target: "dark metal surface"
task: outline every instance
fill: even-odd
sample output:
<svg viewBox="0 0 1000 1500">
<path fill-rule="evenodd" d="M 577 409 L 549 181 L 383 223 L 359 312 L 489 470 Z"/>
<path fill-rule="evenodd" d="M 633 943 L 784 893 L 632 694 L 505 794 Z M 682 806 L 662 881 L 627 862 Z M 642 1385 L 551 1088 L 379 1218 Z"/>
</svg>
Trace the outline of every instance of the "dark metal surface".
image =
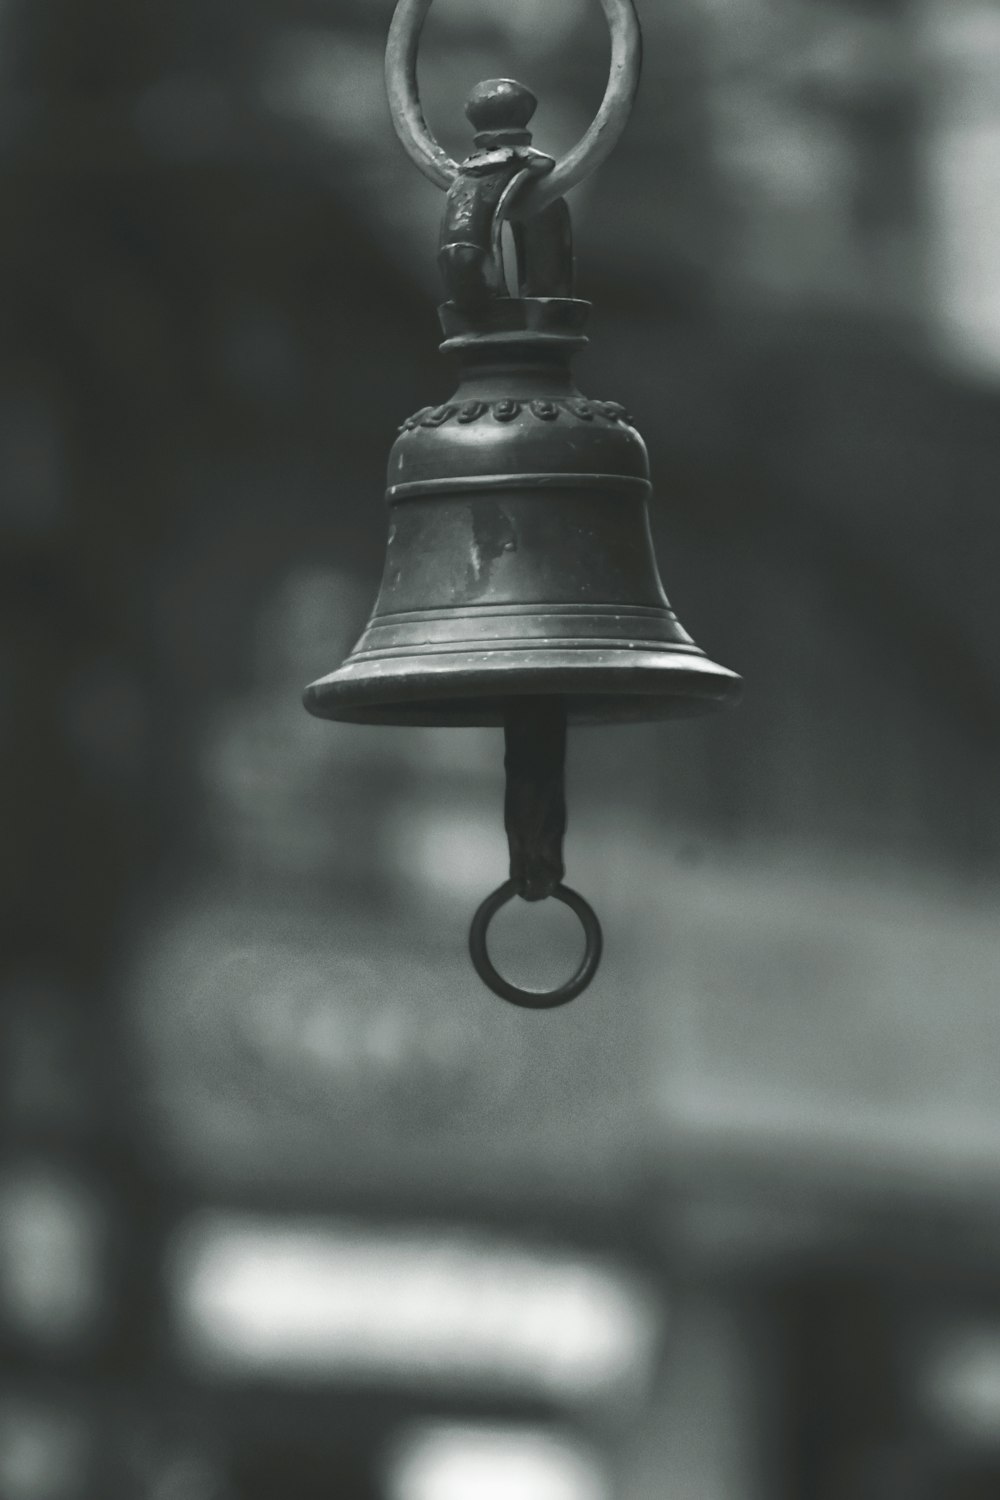
<svg viewBox="0 0 1000 1500">
<path fill-rule="evenodd" d="M 448 192 L 440 237 L 439 264 L 449 295 L 457 307 L 472 314 L 491 298 L 507 293 L 501 243 L 502 228 L 526 181 L 551 169 L 552 159 L 533 149 L 527 126 L 538 103 L 532 93 L 511 79 L 487 80 L 474 89 L 465 110 L 476 131 L 474 153 L 464 161 Z M 517 291 L 524 296 L 572 297 L 572 236 L 568 209 L 563 199 L 557 199 L 532 219 L 512 225 L 517 264 Z"/>
<path fill-rule="evenodd" d="M 510 876 L 518 894 L 529 903 L 547 898 L 562 881 L 564 873 L 562 847 L 566 824 L 564 781 L 566 749 L 566 716 L 561 699 L 528 699 L 510 704 L 505 721 L 505 769 L 506 777 L 505 822 L 510 854 Z"/>
<path fill-rule="evenodd" d="M 566 824 L 565 792 L 566 714 L 561 698 L 516 700 L 509 705 L 505 720 L 506 772 L 505 822 L 510 852 L 510 877 L 480 905 L 470 929 L 470 955 L 480 977 L 497 995 L 525 1009 L 551 1009 L 566 1003 L 588 986 L 599 964 L 603 943 L 600 925 L 591 907 L 579 894 L 563 885 L 564 868 L 562 847 Z M 525 990 L 501 976 L 491 961 L 487 945 L 488 929 L 494 914 L 516 895 L 530 903 L 553 897 L 570 907 L 580 919 L 586 939 L 584 955 L 573 977 L 549 992 Z"/>
<path fill-rule="evenodd" d="M 450 304 L 441 310 L 447 348 L 458 354 L 462 379 L 451 401 L 422 410 L 405 422 L 389 457 L 389 537 L 381 591 L 368 626 L 345 664 L 307 689 L 305 704 L 317 716 L 365 723 L 502 725 L 511 698 L 561 695 L 569 723 L 642 721 L 702 711 L 739 694 L 739 678 L 706 658 L 679 624 L 662 588 L 651 543 L 647 507 L 649 484 L 646 448 L 621 404 L 585 398 L 573 382 L 569 360 L 582 343 L 588 303 L 571 299 L 519 299 L 496 296 L 470 315 Z"/>
<path fill-rule="evenodd" d="M 369 624 L 344 664 L 306 689 L 305 704 L 314 715 L 349 722 L 424 725 L 505 725 L 510 879 L 480 905 L 470 931 L 470 954 L 479 975 L 497 995 L 525 1008 L 549 1009 L 573 999 L 591 982 L 603 951 L 600 924 L 586 901 L 562 883 L 566 724 L 648 720 L 704 710 L 738 695 L 740 679 L 705 656 L 678 623 L 661 586 L 646 513 L 650 487 L 646 449 L 624 406 L 585 397 L 574 384 L 570 360 L 583 345 L 589 304 L 574 298 L 572 236 L 568 209 L 552 182 L 569 185 L 571 157 L 592 163 L 625 121 L 638 75 L 638 32 L 623 44 L 620 28 L 636 21 L 630 0 L 601 0 L 612 24 L 619 89 L 610 117 L 607 100 L 582 146 L 557 169 L 530 145 L 535 96 L 511 79 L 488 80 L 474 90 L 466 110 L 476 130 L 475 150 L 459 167 L 444 158 L 420 116 L 414 77 L 419 31 L 430 0 L 400 0 L 390 38 L 386 67 L 394 119 L 412 155 L 449 183 L 438 260 L 450 299 L 440 311 L 446 349 L 458 355 L 461 381 L 450 402 L 423 408 L 403 423 L 388 460 L 390 524 L 382 586 Z M 575 975 L 550 993 L 526 991 L 499 975 L 488 953 L 487 932 L 494 913 L 516 895 L 530 902 L 553 897 L 577 912 L 585 931 L 585 953 Z M 523 211 L 514 233 L 518 297 L 508 294 L 500 237 L 517 204 Z"/>
<path fill-rule="evenodd" d="M 502 725 L 517 698 L 558 697 L 569 723 L 649 720 L 697 712 L 736 695 L 740 680 L 705 657 L 678 623 L 662 588 L 652 547 L 647 509 L 650 486 L 646 448 L 623 405 L 584 397 L 573 381 L 571 358 L 584 344 L 589 303 L 558 293 L 572 291 L 572 241 L 568 212 L 561 200 L 517 232 L 518 282 L 546 295 L 506 296 L 499 241 L 507 194 L 522 170 L 534 97 L 512 80 L 490 80 L 475 90 L 469 104 L 477 145 L 447 196 L 439 261 L 451 300 L 440 310 L 446 349 L 459 357 L 460 383 L 451 401 L 422 409 L 403 423 L 388 464 L 389 535 L 382 587 L 367 628 L 344 665 L 307 688 L 305 703 L 315 715 L 352 722 L 439 725 Z"/>
</svg>

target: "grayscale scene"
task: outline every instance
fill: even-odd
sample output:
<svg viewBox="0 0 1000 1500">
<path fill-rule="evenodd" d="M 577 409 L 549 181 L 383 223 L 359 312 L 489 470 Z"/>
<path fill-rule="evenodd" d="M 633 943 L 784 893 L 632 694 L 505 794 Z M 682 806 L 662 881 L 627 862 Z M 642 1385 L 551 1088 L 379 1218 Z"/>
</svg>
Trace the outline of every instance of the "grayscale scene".
<svg viewBox="0 0 1000 1500">
<path fill-rule="evenodd" d="M 1000 1500 L 1000 4 L 992 0 L 106 0 L 0 0 L 0 849 L 0 1500 Z"/>
</svg>

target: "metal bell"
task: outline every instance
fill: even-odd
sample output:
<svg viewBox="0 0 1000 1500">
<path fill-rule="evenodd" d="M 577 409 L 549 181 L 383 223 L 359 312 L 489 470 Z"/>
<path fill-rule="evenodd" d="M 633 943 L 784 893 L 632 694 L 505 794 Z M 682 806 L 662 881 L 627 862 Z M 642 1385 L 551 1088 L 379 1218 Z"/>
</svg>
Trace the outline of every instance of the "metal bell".
<svg viewBox="0 0 1000 1500">
<path fill-rule="evenodd" d="M 569 359 L 582 344 L 589 303 L 568 298 L 497 298 L 470 317 L 452 303 L 440 310 L 448 349 L 458 353 L 462 377 L 453 399 L 407 419 L 390 453 L 388 478 L 389 536 L 381 590 L 365 632 L 343 665 L 306 689 L 306 705 L 317 716 L 360 723 L 431 725 L 501 725 L 511 698 L 559 696 L 570 724 L 646 720 L 702 711 L 737 694 L 740 679 L 706 657 L 680 625 L 663 591 L 652 547 L 647 509 L 650 486 L 646 447 L 622 405 L 585 398 L 574 385 Z"/>
<path fill-rule="evenodd" d="M 440 310 L 445 351 L 457 354 L 461 376 L 454 397 L 406 419 L 391 450 L 388 468 L 389 536 L 381 589 L 367 627 L 345 662 L 306 690 L 305 705 L 316 716 L 355 723 L 442 726 L 505 725 L 507 740 L 507 822 L 512 878 L 484 903 L 473 923 L 472 952 L 477 969 L 493 990 L 516 1003 L 544 1009 L 572 998 L 590 981 L 600 956 L 600 927 L 585 901 L 562 885 L 563 773 L 566 725 L 651 720 L 705 711 L 738 696 L 741 679 L 703 654 L 675 617 L 660 582 L 648 524 L 650 481 L 646 447 L 623 405 L 584 397 L 573 381 L 571 358 L 584 344 L 589 304 L 573 296 L 570 215 L 561 197 L 519 217 L 513 210 L 554 165 L 531 147 L 526 125 L 536 102 L 525 88 L 506 79 L 479 85 L 466 109 L 477 129 L 474 152 L 456 171 L 447 197 L 439 260 L 451 298 Z M 486 951 L 486 927 L 494 912 L 515 894 L 532 901 L 555 895 L 579 913 L 588 940 L 579 972 L 559 990 L 541 996 L 509 984 L 493 969 Z M 517 261 L 517 295 L 506 290 L 500 237 L 504 221 L 511 222 Z"/>
</svg>

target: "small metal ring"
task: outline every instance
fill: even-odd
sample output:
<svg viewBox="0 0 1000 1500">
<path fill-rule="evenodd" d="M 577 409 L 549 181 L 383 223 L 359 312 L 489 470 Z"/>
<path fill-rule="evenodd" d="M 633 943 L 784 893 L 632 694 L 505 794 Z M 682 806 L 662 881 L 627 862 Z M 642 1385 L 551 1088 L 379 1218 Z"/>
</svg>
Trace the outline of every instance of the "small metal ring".
<svg viewBox="0 0 1000 1500">
<path fill-rule="evenodd" d="M 495 968 L 488 954 L 486 938 L 489 926 L 496 912 L 518 894 L 516 883 L 509 879 L 484 900 L 474 916 L 470 929 L 469 948 L 473 964 L 481 979 L 495 994 L 518 1007 L 539 1010 L 557 1008 L 574 999 L 590 984 L 600 963 L 603 946 L 603 935 L 597 916 L 584 898 L 568 887 L 559 884 L 552 892 L 552 896 L 573 910 L 580 920 L 586 939 L 584 956 L 575 974 L 562 985 L 551 991 L 543 992 L 524 990 L 504 979 Z"/>
<path fill-rule="evenodd" d="M 527 184 L 518 199 L 515 218 L 532 218 L 597 168 L 614 149 L 629 119 L 639 85 L 642 56 L 641 31 L 633 0 L 600 0 L 610 30 L 611 54 L 608 84 L 600 108 L 581 140 L 545 175 Z M 433 0 L 398 0 L 389 31 L 385 61 L 386 88 L 393 124 L 407 153 L 426 176 L 446 191 L 459 173 L 459 166 L 440 146 L 427 124 L 421 107 L 417 77 L 417 61 L 421 31 Z"/>
</svg>

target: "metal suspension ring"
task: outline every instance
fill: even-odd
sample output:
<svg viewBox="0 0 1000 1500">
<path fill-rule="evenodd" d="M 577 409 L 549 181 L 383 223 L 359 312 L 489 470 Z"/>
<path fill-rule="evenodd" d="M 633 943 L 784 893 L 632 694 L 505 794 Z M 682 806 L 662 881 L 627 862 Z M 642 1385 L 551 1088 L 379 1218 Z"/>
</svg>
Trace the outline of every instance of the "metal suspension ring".
<svg viewBox="0 0 1000 1500">
<path fill-rule="evenodd" d="M 600 0 L 610 30 L 611 56 L 608 86 L 599 110 L 582 138 L 546 175 L 526 184 L 511 215 L 521 220 L 535 216 L 601 165 L 617 144 L 631 113 L 639 85 L 642 55 L 641 31 L 633 0 Z M 423 115 L 417 80 L 417 61 L 421 31 L 433 0 L 398 0 L 389 31 L 385 61 L 386 88 L 393 124 L 406 151 L 425 175 L 441 188 L 448 189 L 458 174 L 459 166 L 438 144 Z"/>
<path fill-rule="evenodd" d="M 603 935 L 597 916 L 586 900 L 575 891 L 561 884 L 552 889 L 551 896 L 566 905 L 578 916 L 584 931 L 586 943 L 584 955 L 575 974 L 562 985 L 550 991 L 529 991 L 514 985 L 498 973 L 488 954 L 486 938 L 489 925 L 498 910 L 519 893 L 518 882 L 510 878 L 488 896 L 477 910 L 470 928 L 469 945 L 472 961 L 481 979 L 499 997 L 518 1007 L 536 1010 L 545 1010 L 560 1007 L 577 997 L 590 983 L 600 963 L 603 945 Z"/>
</svg>

